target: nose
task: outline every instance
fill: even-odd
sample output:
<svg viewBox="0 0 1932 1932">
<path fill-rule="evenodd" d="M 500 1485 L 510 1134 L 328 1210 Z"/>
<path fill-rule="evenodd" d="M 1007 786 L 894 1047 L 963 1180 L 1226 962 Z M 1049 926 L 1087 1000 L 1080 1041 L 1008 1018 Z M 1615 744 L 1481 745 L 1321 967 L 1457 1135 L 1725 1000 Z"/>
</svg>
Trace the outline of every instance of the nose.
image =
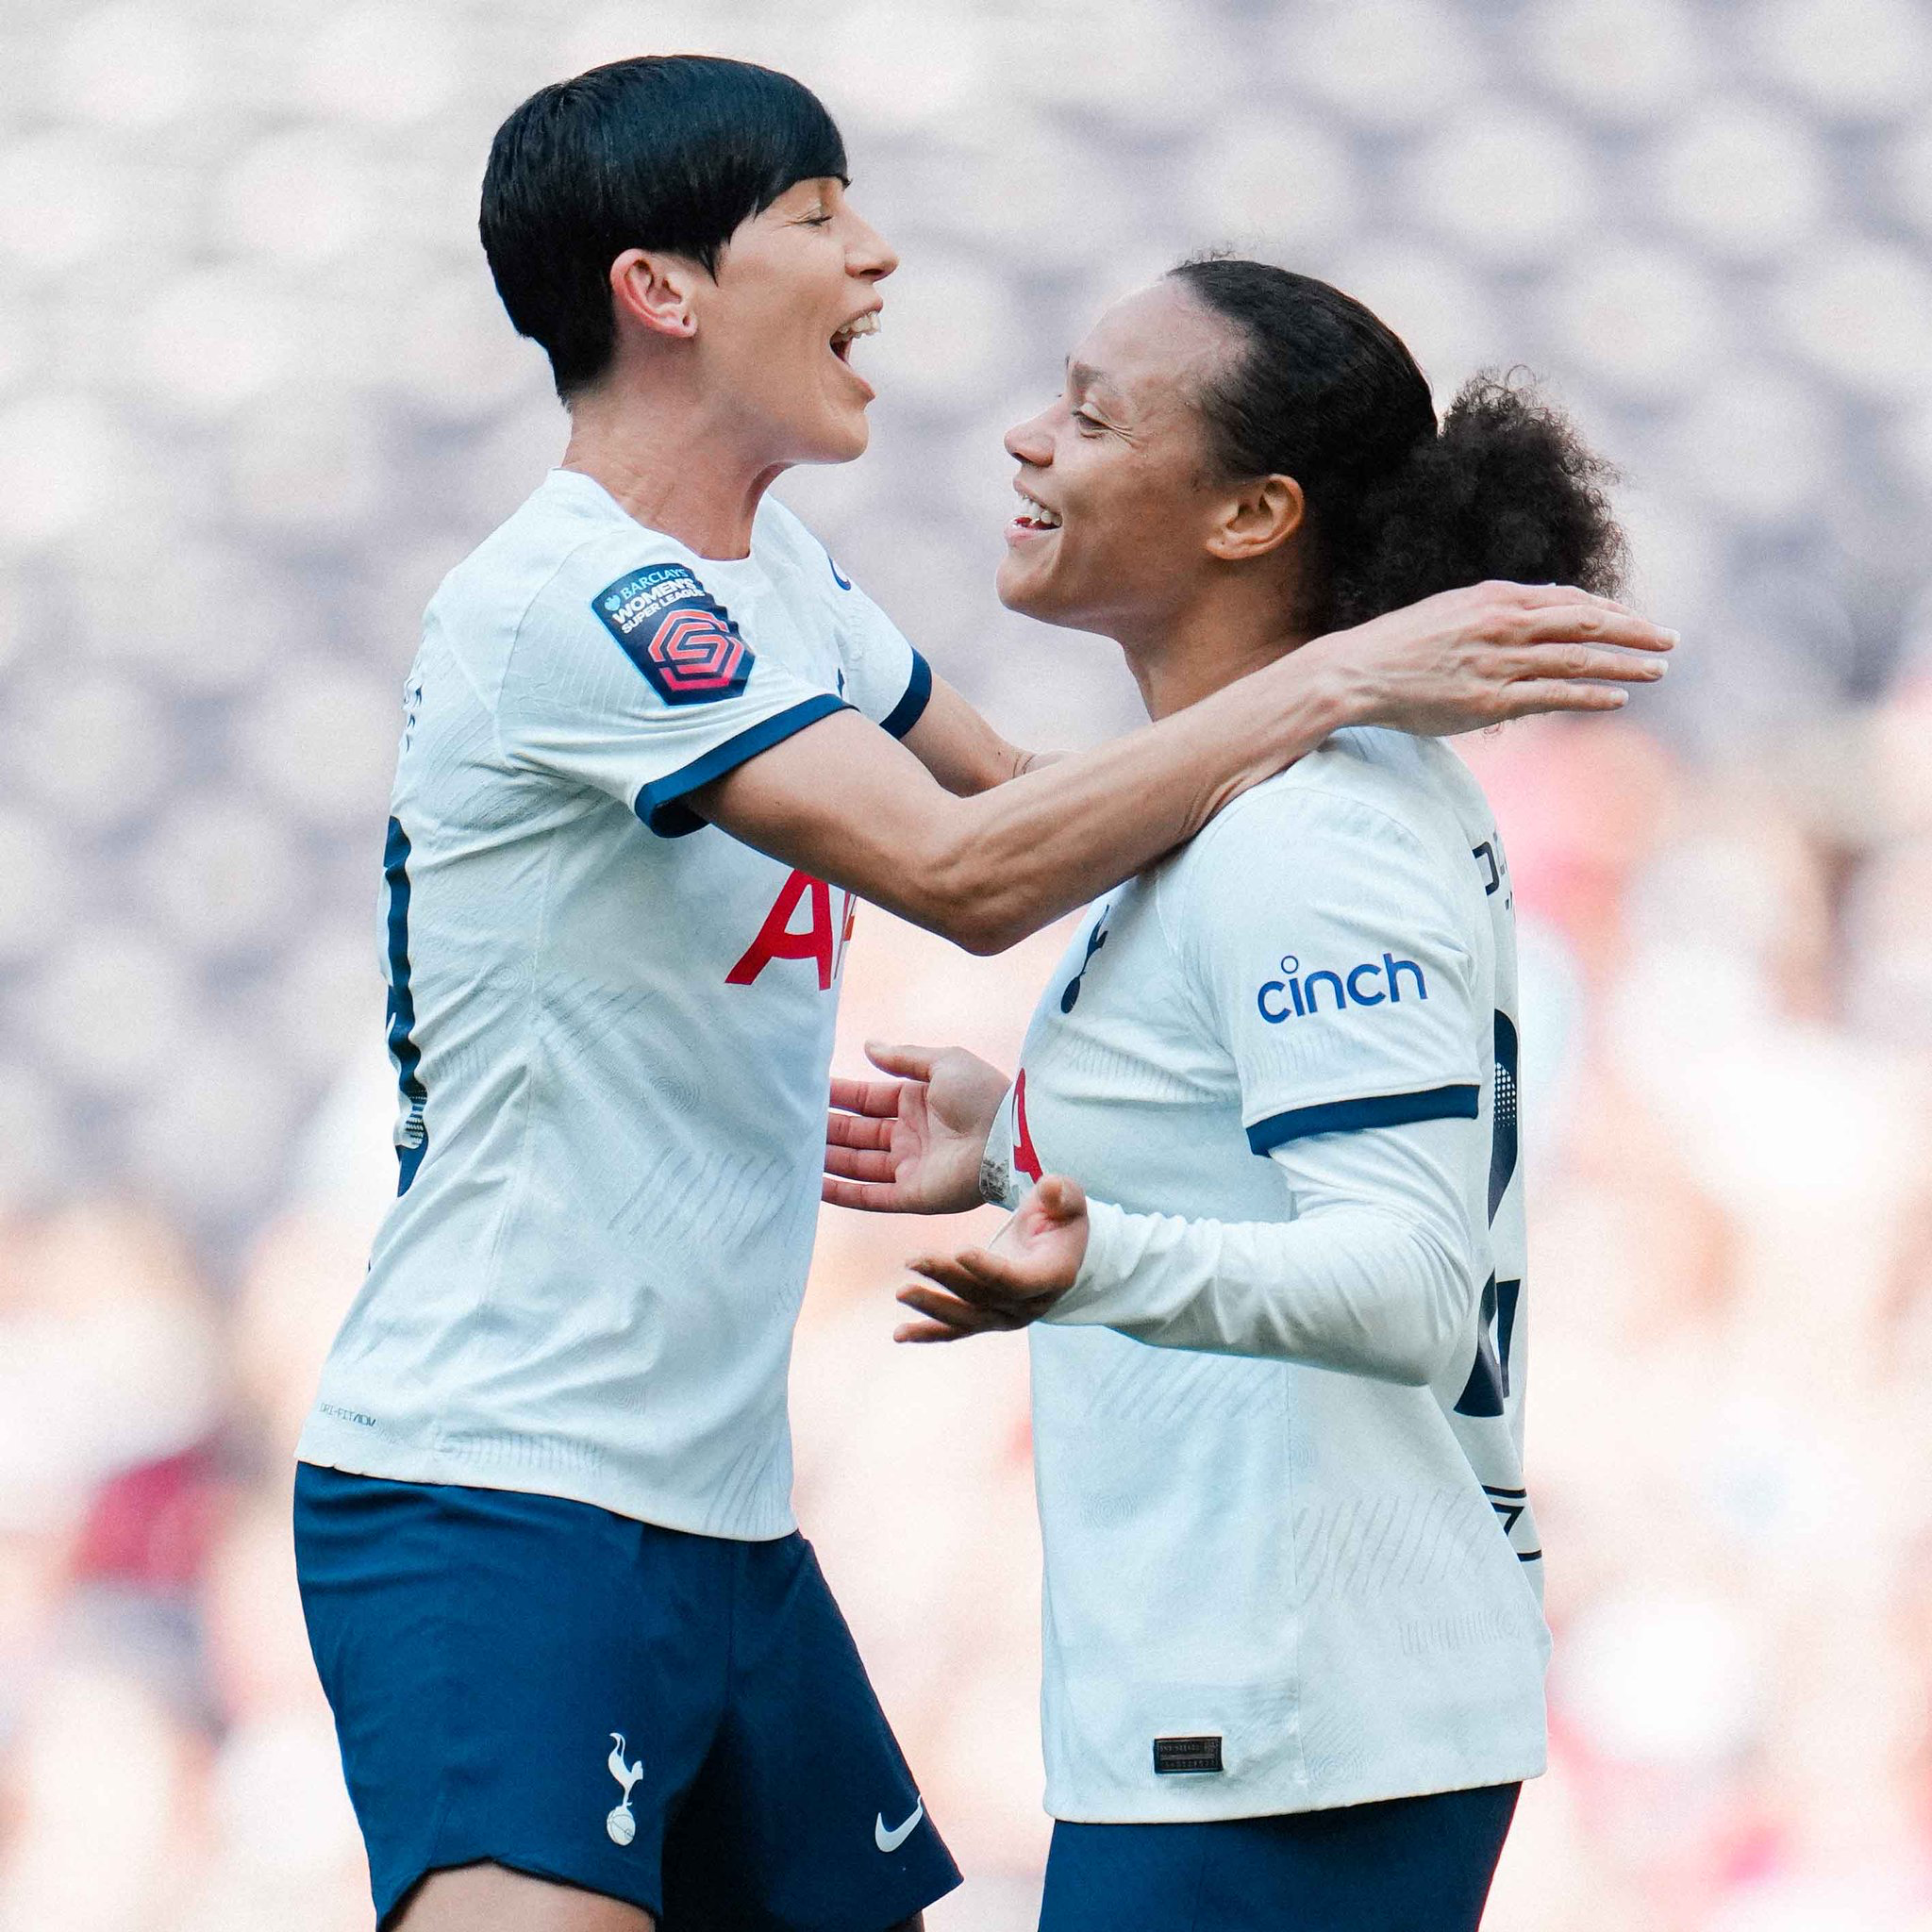
<svg viewBox="0 0 1932 1932">
<path fill-rule="evenodd" d="M 848 269 L 851 274 L 870 281 L 879 281 L 892 274 L 900 263 L 898 255 L 880 234 L 862 219 L 854 215 L 855 231 L 848 242 Z"/>
<path fill-rule="evenodd" d="M 1048 467 L 1052 459 L 1052 440 L 1048 425 L 1048 412 L 1042 412 L 1010 428 L 1004 438 L 1005 451 L 1018 461 L 1041 468 Z"/>
</svg>

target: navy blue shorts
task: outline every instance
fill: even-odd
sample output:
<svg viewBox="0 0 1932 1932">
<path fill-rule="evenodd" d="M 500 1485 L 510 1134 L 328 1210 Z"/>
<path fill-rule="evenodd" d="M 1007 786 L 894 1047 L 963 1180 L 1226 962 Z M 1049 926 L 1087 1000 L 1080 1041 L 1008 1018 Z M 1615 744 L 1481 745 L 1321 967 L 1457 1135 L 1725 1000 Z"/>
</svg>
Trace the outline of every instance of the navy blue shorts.
<svg viewBox="0 0 1932 1932">
<path fill-rule="evenodd" d="M 752 1543 L 683 1534 L 551 1496 L 373 1479 L 304 1464 L 296 1471 L 294 1525 L 300 1588 L 316 1665 L 335 1714 L 347 1782 L 368 1850 L 377 1923 L 384 1924 L 427 1873 L 485 1860 L 628 1901 L 658 1916 L 665 1932 L 887 1932 L 958 1884 L 959 1873 L 929 1820 L 809 1546 L 801 1536 Z"/>
<path fill-rule="evenodd" d="M 1197 1824 L 1055 1824 L 1039 1932 L 1475 1932 L 1521 1789 L 1514 1784 L 1274 1817 Z"/>
</svg>

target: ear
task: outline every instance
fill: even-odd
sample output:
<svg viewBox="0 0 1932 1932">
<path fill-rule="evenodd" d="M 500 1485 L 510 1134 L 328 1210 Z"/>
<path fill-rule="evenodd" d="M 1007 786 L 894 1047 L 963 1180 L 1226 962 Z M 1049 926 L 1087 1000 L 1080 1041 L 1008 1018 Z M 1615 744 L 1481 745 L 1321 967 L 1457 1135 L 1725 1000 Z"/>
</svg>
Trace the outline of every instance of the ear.
<svg viewBox="0 0 1932 1932">
<path fill-rule="evenodd" d="M 1244 483 L 1225 500 L 1206 544 L 1209 554 L 1226 561 L 1245 561 L 1276 551 L 1301 528 L 1306 519 L 1306 501 L 1300 484 L 1290 476 L 1274 475 Z"/>
<path fill-rule="evenodd" d="M 692 299 L 696 281 L 703 272 L 699 265 L 677 256 L 631 248 L 619 255 L 611 264 L 608 277 L 620 324 L 627 322 L 660 337 L 688 340 L 696 333 L 696 321 Z"/>
</svg>

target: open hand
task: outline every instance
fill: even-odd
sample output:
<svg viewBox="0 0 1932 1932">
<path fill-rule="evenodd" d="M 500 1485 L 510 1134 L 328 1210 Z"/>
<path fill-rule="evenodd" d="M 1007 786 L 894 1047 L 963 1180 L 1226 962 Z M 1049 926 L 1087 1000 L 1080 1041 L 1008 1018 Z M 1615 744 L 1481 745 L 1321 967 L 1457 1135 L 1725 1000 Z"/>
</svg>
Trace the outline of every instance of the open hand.
<svg viewBox="0 0 1932 1932">
<path fill-rule="evenodd" d="M 1424 735 L 1448 735 L 1538 712 L 1607 710 L 1622 707 L 1628 693 L 1619 687 L 1659 679 L 1677 636 L 1605 597 L 1566 586 L 1530 586 L 1498 581 L 1443 591 L 1351 628 L 1316 639 L 1304 648 L 1328 660 L 1341 681 L 1351 720 Z"/>
<path fill-rule="evenodd" d="M 1023 1328 L 1047 1312 L 1074 1284 L 1085 1256 L 1090 1226 L 1085 1194 L 1077 1183 L 1064 1176 L 1047 1174 L 1031 1191 L 988 1248 L 971 1247 L 951 1256 L 925 1256 L 912 1259 L 908 1266 L 925 1280 L 903 1289 L 896 1299 L 924 1319 L 897 1326 L 893 1340 L 904 1342 L 951 1341 L 974 1334 Z"/>
<path fill-rule="evenodd" d="M 833 1205 L 879 1212 L 953 1213 L 980 1207 L 979 1171 L 987 1136 L 1010 1081 L 999 1070 L 960 1048 L 937 1049 L 867 1042 L 867 1058 L 883 1072 L 899 1077 L 877 1081 L 833 1077 L 821 1198 Z"/>
</svg>

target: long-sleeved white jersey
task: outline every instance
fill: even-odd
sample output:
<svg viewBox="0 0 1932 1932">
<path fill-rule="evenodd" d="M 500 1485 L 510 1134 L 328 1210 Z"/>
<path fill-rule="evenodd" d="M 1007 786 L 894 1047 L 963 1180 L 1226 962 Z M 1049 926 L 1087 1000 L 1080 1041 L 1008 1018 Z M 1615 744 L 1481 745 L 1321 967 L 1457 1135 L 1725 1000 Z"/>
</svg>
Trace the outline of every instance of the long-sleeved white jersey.
<svg viewBox="0 0 1932 1932">
<path fill-rule="evenodd" d="M 1516 1780 L 1543 1767 L 1541 1560 L 1522 1473 L 1524 1241 L 1516 1113 L 1516 970 L 1507 863 L 1481 789 L 1436 741 L 1354 729 L 1228 807 L 1195 841 L 1091 908 L 1031 1023 L 1016 1084 L 988 1143 L 994 1189 L 1011 1199 L 1043 1171 L 1072 1174 L 1093 1197 L 1089 1255 L 1074 1289 L 1032 1333 L 1036 1447 L 1046 1572 L 1044 1714 L 1049 1810 L 1072 1821 L 1160 1821 L 1266 1815 Z"/>
</svg>

